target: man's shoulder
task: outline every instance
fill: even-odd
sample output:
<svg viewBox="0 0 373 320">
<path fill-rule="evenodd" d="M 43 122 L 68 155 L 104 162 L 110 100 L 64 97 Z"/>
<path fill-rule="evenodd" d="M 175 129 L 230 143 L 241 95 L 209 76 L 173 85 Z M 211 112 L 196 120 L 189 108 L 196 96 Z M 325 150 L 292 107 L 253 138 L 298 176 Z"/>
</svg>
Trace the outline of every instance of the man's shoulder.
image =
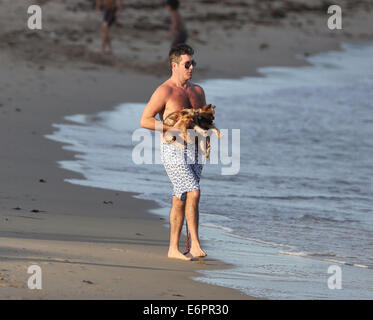
<svg viewBox="0 0 373 320">
<path fill-rule="evenodd" d="M 170 95 L 171 93 L 172 95 L 172 86 L 166 81 L 160 85 L 155 91 L 156 94 L 159 95 L 165 96 L 165 97 Z"/>
<path fill-rule="evenodd" d="M 170 82 L 169 79 L 165 81 L 157 88 L 158 91 L 158 89 L 166 92 L 168 91 L 172 91 L 173 87 Z"/>
<path fill-rule="evenodd" d="M 200 94 L 204 94 L 204 90 L 203 90 L 202 86 L 198 85 L 199 84 L 192 83 L 193 88 L 196 92 Z"/>
</svg>

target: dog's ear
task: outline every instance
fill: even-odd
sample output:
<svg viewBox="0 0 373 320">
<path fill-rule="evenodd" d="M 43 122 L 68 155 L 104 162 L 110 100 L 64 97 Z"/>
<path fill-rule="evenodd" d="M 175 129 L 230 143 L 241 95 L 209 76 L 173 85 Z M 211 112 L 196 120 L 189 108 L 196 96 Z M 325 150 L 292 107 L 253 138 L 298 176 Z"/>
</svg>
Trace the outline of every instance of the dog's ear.
<svg viewBox="0 0 373 320">
<path fill-rule="evenodd" d="M 204 111 L 208 111 L 206 112 L 210 111 L 213 111 L 216 106 L 211 104 L 207 104 L 209 105 L 204 106 Z"/>
</svg>

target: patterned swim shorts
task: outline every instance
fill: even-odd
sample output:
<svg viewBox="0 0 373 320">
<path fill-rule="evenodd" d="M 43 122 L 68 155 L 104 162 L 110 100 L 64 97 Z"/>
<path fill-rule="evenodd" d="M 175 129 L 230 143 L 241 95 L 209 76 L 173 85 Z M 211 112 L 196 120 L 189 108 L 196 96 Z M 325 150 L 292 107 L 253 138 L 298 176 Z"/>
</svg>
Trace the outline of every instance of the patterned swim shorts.
<svg viewBox="0 0 373 320">
<path fill-rule="evenodd" d="M 186 201 L 186 193 L 195 190 L 200 190 L 200 186 L 199 183 L 203 165 L 198 163 L 198 147 L 188 144 L 186 149 L 183 150 L 174 144 L 169 144 L 165 142 L 161 141 L 160 149 L 161 155 L 161 160 L 165 168 L 167 174 L 173 186 L 173 194 L 182 201 Z"/>
</svg>

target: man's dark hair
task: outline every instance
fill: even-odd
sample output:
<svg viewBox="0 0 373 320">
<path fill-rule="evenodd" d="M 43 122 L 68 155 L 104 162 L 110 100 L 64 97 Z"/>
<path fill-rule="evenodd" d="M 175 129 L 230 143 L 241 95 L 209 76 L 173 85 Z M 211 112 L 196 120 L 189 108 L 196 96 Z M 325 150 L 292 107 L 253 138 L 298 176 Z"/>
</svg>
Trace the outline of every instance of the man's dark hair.
<svg viewBox="0 0 373 320">
<path fill-rule="evenodd" d="M 166 3 L 166 5 L 171 7 L 173 10 L 177 10 L 179 6 L 179 1 L 177 0 L 167 0 Z"/>
<path fill-rule="evenodd" d="M 180 61 L 181 57 L 181 55 L 185 55 L 184 54 L 192 56 L 194 53 L 194 51 L 192 47 L 188 45 L 183 43 L 184 44 L 179 44 L 171 48 L 169 52 L 169 59 L 170 65 L 174 62 L 178 63 Z"/>
</svg>

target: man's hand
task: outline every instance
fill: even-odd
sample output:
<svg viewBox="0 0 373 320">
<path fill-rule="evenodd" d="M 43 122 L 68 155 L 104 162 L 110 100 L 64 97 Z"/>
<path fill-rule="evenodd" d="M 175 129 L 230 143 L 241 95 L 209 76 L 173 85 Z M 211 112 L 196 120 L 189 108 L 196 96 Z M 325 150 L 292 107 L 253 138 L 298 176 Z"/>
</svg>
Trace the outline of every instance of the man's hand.
<svg viewBox="0 0 373 320">
<path fill-rule="evenodd" d="M 171 128 L 179 130 L 180 132 L 180 128 L 182 123 L 182 119 L 180 119 L 174 124 L 175 125 Z"/>
<path fill-rule="evenodd" d="M 100 14 L 102 13 L 101 6 L 101 0 L 96 0 L 96 12 Z"/>
<path fill-rule="evenodd" d="M 166 131 L 165 132 L 165 137 L 171 138 L 169 137 L 175 137 L 175 138 L 182 135 L 182 131 L 180 130 L 180 126 L 182 122 L 180 118 L 172 127 Z"/>
</svg>

